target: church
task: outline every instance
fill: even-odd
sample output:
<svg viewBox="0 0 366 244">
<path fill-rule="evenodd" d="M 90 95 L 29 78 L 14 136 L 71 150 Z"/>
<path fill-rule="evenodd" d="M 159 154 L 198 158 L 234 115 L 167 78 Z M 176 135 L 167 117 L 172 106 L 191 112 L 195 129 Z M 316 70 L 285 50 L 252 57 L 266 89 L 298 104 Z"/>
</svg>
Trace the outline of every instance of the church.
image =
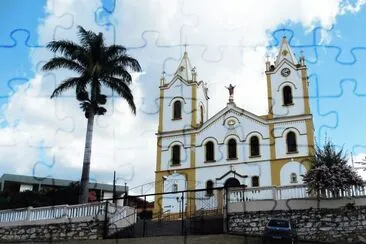
<svg viewBox="0 0 366 244">
<path fill-rule="evenodd" d="M 312 117 L 309 104 L 307 67 L 303 55 L 297 61 L 285 36 L 281 42 L 278 54 L 274 63 L 269 61 L 265 62 L 265 73 L 267 81 L 268 105 L 268 114 L 260 115 L 245 110 L 237 106 L 234 101 L 235 86 L 230 84 L 227 88 L 229 97 L 227 104 L 213 116 L 208 116 L 209 104 L 208 89 L 206 83 L 197 80 L 196 68 L 192 66 L 187 51 L 183 56 L 173 78 L 168 82 L 163 75 L 160 81 L 160 101 L 159 124 L 157 134 L 157 150 L 155 178 L 155 193 L 173 192 L 197 189 L 205 189 L 208 197 L 212 192 L 211 188 L 243 186 L 250 188 L 273 186 L 284 186 L 302 184 L 302 176 L 309 167 L 309 157 L 314 149 L 314 130 Z M 172 201 L 163 198 L 163 207 L 177 212 L 174 196 Z"/>
</svg>

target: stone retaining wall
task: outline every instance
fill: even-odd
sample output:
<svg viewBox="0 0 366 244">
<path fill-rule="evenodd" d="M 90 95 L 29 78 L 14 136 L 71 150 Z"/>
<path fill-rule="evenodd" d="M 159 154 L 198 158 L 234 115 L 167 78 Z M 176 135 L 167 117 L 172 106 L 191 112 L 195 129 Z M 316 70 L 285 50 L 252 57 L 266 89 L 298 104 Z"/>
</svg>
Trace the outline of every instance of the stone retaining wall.
<svg viewBox="0 0 366 244">
<path fill-rule="evenodd" d="M 275 217 L 290 218 L 296 223 L 299 240 L 314 241 L 320 241 L 332 243 L 356 243 L 361 240 L 366 240 L 366 207 L 351 207 L 349 208 L 327 209 L 316 209 L 283 211 L 265 211 L 238 213 L 232 213 L 228 215 L 229 221 L 228 225 L 230 233 L 237 233 L 257 236 L 262 235 L 265 225 L 271 217 Z"/>
<path fill-rule="evenodd" d="M 0 238 L 1 242 L 13 242 L 36 241 L 49 241 L 72 240 L 91 240 L 102 239 L 103 235 L 103 221 L 97 220 L 93 220 L 86 222 L 68 222 L 53 224 L 34 225 L 12 226 L 0 226 Z"/>
</svg>

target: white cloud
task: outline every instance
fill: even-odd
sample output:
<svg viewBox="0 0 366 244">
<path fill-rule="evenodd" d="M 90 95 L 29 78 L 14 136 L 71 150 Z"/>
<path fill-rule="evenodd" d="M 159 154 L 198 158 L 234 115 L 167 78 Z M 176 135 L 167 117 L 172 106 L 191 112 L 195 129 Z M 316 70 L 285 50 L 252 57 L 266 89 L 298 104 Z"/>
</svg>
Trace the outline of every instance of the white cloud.
<svg viewBox="0 0 366 244">
<path fill-rule="evenodd" d="M 265 46 L 270 38 L 267 32 L 288 21 L 300 23 L 309 30 L 316 24 L 327 27 L 336 21 L 336 17 L 347 12 L 358 12 L 364 1 L 359 1 L 357 5 L 341 4 L 339 0 L 323 1 L 294 1 L 290 0 L 278 1 L 171 1 L 118 1 L 112 20 L 116 25 L 116 37 L 112 31 L 106 31 L 94 22 L 94 12 L 102 3 L 98 0 L 69 1 L 51 0 L 46 4 L 47 17 L 39 24 L 39 43 L 46 43 L 54 38 L 77 40 L 75 25 L 80 25 L 97 32 L 104 31 L 108 44 L 116 38 L 117 43 L 130 47 L 144 47 L 129 50 L 130 54 L 139 60 L 144 70 L 143 75 L 134 82 L 133 89 L 139 109 L 136 117 L 132 116 L 125 102 L 117 99 L 113 108 L 109 100 L 109 111 L 107 115 L 99 118 L 96 122 L 92 153 L 91 176 L 101 182 L 111 182 L 114 169 L 121 178 L 120 185 L 125 181 L 132 186 L 139 185 L 154 180 L 156 141 L 155 135 L 158 119 L 156 102 L 160 73 L 164 68 L 169 75 L 174 72 L 182 51 L 179 47 L 165 47 L 183 44 L 187 37 L 189 55 L 193 64 L 197 67 L 199 78 L 209 83 L 209 93 L 211 98 L 209 111 L 212 115 L 226 105 L 227 95 L 224 86 L 230 83 L 236 84 L 235 101 L 237 105 L 251 111 L 261 114 L 267 113 L 266 86 L 264 67 Z M 0 145 L 11 145 L 7 147 L 0 147 L 0 154 L 4 156 L 1 167 L 5 172 L 31 174 L 35 164 L 39 159 L 39 153 L 35 148 L 42 140 L 47 157 L 55 156 L 55 165 L 49 167 L 43 163 L 39 172 L 56 177 L 78 179 L 81 169 L 86 125 L 86 121 L 75 99 L 62 97 L 51 100 L 49 96 L 56 85 L 53 76 L 39 72 L 27 85 L 21 86 L 11 98 L 8 105 L 2 108 L 3 117 L 10 124 L 9 128 L 0 129 Z M 46 49 L 32 50 L 31 57 L 35 70 L 40 67 L 40 62 L 47 60 L 53 56 Z M 53 74 L 58 82 L 73 73 L 60 71 Z M 75 94 L 70 90 L 69 95 Z"/>
</svg>

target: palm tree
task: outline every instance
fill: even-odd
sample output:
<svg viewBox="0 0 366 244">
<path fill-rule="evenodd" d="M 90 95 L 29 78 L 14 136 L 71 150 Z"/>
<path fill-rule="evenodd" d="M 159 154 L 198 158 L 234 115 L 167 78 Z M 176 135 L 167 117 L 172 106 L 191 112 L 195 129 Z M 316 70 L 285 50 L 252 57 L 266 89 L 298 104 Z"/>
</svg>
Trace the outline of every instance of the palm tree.
<svg viewBox="0 0 366 244">
<path fill-rule="evenodd" d="M 60 56 L 55 57 L 48 61 L 42 68 L 45 72 L 56 69 L 65 68 L 76 72 L 78 76 L 73 77 L 63 80 L 59 86 L 52 93 L 51 97 L 52 99 L 68 89 L 75 88 L 77 100 L 80 102 L 80 107 L 84 112 L 87 119 L 87 127 L 81 180 L 79 198 L 79 203 L 86 203 L 88 200 L 88 189 L 93 129 L 94 117 L 100 115 L 104 115 L 107 111 L 102 105 L 106 104 L 107 99 L 106 95 L 101 94 L 101 86 L 103 85 L 110 89 L 126 100 L 133 114 L 137 114 L 132 93 L 129 86 L 131 84 L 132 78 L 129 72 L 141 72 L 141 67 L 137 60 L 131 57 L 126 54 L 126 48 L 120 45 L 115 45 L 105 46 L 102 32 L 98 34 L 91 31 L 87 31 L 82 27 L 78 25 L 78 35 L 81 45 L 75 43 L 67 40 L 52 41 L 48 43 L 47 48 L 55 53 L 60 53 Z"/>
</svg>

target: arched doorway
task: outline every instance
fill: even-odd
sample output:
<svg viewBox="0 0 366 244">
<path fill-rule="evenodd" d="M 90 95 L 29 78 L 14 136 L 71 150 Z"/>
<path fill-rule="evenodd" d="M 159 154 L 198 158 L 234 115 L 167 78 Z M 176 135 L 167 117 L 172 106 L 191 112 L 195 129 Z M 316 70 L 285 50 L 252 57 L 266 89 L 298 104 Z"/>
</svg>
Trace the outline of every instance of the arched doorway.
<svg viewBox="0 0 366 244">
<path fill-rule="evenodd" d="M 240 183 L 238 179 L 234 178 L 230 178 L 228 179 L 227 179 L 224 185 L 226 187 L 236 187 L 240 186 Z"/>
</svg>

